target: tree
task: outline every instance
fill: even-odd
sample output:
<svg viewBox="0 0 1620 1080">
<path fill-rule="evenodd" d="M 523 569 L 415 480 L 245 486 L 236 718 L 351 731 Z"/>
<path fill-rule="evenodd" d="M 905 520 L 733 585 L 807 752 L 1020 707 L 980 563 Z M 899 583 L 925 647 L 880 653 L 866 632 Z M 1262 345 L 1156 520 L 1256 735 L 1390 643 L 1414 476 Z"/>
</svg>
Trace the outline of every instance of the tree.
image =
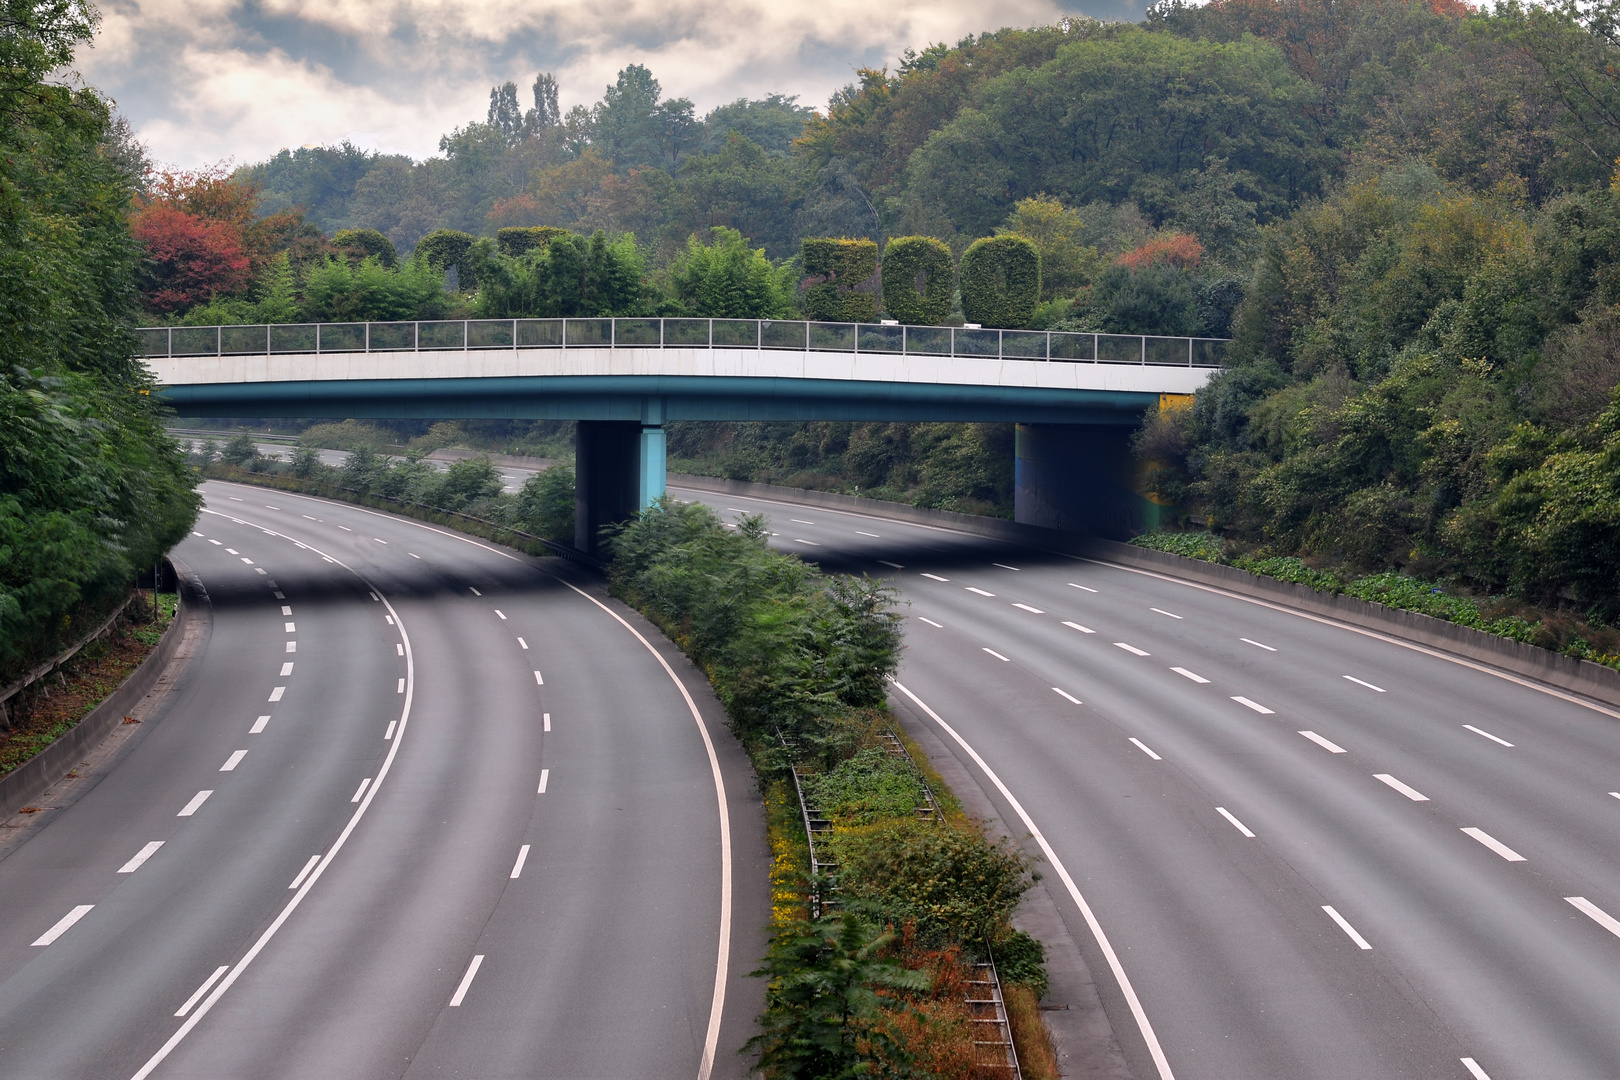
<svg viewBox="0 0 1620 1080">
<path fill-rule="evenodd" d="M 1015 205 L 1002 226 L 995 228 L 996 235 L 1014 235 L 1023 237 L 1035 245 L 1041 257 L 1042 299 L 1069 296 L 1082 286 L 1089 283 L 1104 261 L 1097 249 L 1084 243 L 1085 222 L 1080 212 L 1064 205 L 1060 200 L 1042 194 L 1021 200 Z"/>
<path fill-rule="evenodd" d="M 177 312 L 214 299 L 242 294 L 252 282 L 252 263 L 243 247 L 240 230 L 225 222 L 212 221 L 166 205 L 155 205 L 142 210 L 132 223 L 131 234 L 145 247 L 146 255 L 142 270 L 142 295 L 148 310 L 162 314 Z"/>
<path fill-rule="evenodd" d="M 711 230 L 711 242 L 705 245 L 694 235 L 670 267 L 670 278 L 676 294 L 688 314 L 716 318 L 778 319 L 792 316 L 795 277 L 793 266 L 773 266 L 762 249 L 751 249 L 741 232 L 718 225 Z"/>
</svg>

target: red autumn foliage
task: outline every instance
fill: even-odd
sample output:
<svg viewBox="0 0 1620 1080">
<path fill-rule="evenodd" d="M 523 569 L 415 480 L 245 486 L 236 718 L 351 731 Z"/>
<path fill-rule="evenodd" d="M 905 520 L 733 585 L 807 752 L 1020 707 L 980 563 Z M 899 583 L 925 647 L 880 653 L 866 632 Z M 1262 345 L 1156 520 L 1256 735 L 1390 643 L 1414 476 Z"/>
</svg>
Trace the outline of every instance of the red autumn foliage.
<svg viewBox="0 0 1620 1080">
<path fill-rule="evenodd" d="M 235 295 L 245 290 L 252 281 L 252 262 L 244 248 L 241 229 L 232 223 L 210 220 L 168 205 L 156 204 L 140 208 L 130 225 L 133 236 L 146 248 L 142 287 L 143 300 L 150 310 L 164 314 L 179 311 L 219 296 Z"/>
<path fill-rule="evenodd" d="M 1200 262 L 1203 249 L 1197 238 L 1187 233 L 1174 232 L 1153 237 L 1136 249 L 1121 254 L 1116 261 L 1132 270 L 1136 270 L 1160 262 L 1183 269 L 1195 269 Z"/>
</svg>

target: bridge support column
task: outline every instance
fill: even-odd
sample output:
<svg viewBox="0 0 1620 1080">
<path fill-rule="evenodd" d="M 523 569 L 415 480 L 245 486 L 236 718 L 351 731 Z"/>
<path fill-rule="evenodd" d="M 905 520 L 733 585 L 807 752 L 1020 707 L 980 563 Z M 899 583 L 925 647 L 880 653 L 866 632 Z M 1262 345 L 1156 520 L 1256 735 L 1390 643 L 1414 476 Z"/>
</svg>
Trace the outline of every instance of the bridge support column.
<svg viewBox="0 0 1620 1080">
<path fill-rule="evenodd" d="M 1140 470 L 1129 445 L 1132 427 L 1019 423 L 1016 430 L 1015 471 L 1015 521 L 1120 540 L 1159 527 L 1161 508 L 1139 493 L 1138 476 Z"/>
<path fill-rule="evenodd" d="M 575 482 L 575 547 L 590 554 L 600 554 L 600 528 L 629 519 L 664 494 L 666 481 L 666 454 L 665 433 L 661 424 L 632 421 L 579 421 L 576 431 Z"/>
</svg>

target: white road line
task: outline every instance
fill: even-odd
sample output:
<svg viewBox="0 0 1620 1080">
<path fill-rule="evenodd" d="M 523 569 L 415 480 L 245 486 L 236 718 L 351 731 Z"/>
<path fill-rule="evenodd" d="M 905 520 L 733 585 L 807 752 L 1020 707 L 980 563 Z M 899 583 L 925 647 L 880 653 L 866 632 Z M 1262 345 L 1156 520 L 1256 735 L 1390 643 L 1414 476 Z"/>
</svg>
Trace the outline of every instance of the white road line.
<svg viewBox="0 0 1620 1080">
<path fill-rule="evenodd" d="M 371 783 L 371 777 L 363 779 L 355 793 L 351 799 L 351 803 L 358 803 Z"/>
<path fill-rule="evenodd" d="M 273 596 L 277 599 L 285 599 L 284 595 L 281 591 L 277 590 L 273 592 Z"/>
<path fill-rule="evenodd" d="M 1322 909 L 1357 945 L 1361 950 L 1369 950 L 1373 947 L 1355 930 L 1353 926 L 1330 905 L 1324 905 Z"/>
<path fill-rule="evenodd" d="M 1031 613 L 1040 614 L 1046 613 L 1042 610 L 1026 604 L 1020 603 L 1015 603 L 1011 606 Z"/>
<path fill-rule="evenodd" d="M 1169 669 L 1199 684 L 1206 684 L 1211 681 L 1182 667 L 1173 667 Z"/>
<path fill-rule="evenodd" d="M 509 878 L 514 880 L 519 878 L 529 853 L 531 845 L 525 844 L 520 847 L 514 866 L 510 873 Z"/>
<path fill-rule="evenodd" d="M 983 651 L 1000 660 L 1006 662 L 1010 662 L 1009 658 L 985 646 L 982 651 Z"/>
<path fill-rule="evenodd" d="M 74 908 L 43 935 L 31 943 L 33 947 L 47 946 L 56 940 L 92 909 L 95 905 L 79 905 Z"/>
<path fill-rule="evenodd" d="M 549 712 L 543 713 L 543 732 L 551 732 L 551 718 Z"/>
<path fill-rule="evenodd" d="M 1345 753 L 1345 749 L 1312 731 L 1301 729 L 1298 733 L 1332 753 L 1338 754 Z"/>
<path fill-rule="evenodd" d="M 386 546 L 388 542 L 379 538 L 374 538 L 375 542 L 383 544 Z"/>
<path fill-rule="evenodd" d="M 1430 801 L 1428 797 L 1390 775 L 1391 774 L 1374 774 L 1374 777 L 1414 801 Z"/>
<path fill-rule="evenodd" d="M 967 587 L 965 591 L 967 591 L 986 597 L 993 597 L 997 594 L 975 587 Z"/>
<path fill-rule="evenodd" d="M 385 732 L 385 742 L 393 739 L 397 723 L 397 720 L 391 720 Z"/>
<path fill-rule="evenodd" d="M 226 761 L 220 768 L 219 771 L 224 772 L 229 772 L 234 770 L 244 758 L 248 751 L 244 749 L 234 751 Z"/>
<path fill-rule="evenodd" d="M 279 511 L 281 508 L 267 504 L 263 504 L 265 508 Z"/>
<path fill-rule="evenodd" d="M 320 861 L 321 855 L 313 855 L 306 863 L 288 887 L 290 889 L 297 889 Z"/>
<path fill-rule="evenodd" d="M 1263 649 L 1264 650 L 1274 652 L 1278 651 L 1276 648 L 1247 638 L 1240 638 L 1241 641 Z"/>
<path fill-rule="evenodd" d="M 396 642 L 396 655 L 403 655 L 403 645 Z"/>
<path fill-rule="evenodd" d="M 1062 625 L 1086 634 L 1092 634 L 1096 631 L 1071 621 L 1064 621 Z"/>
<path fill-rule="evenodd" d="M 517 640 L 521 649 L 527 651 L 529 648 L 524 638 L 518 636 Z"/>
<path fill-rule="evenodd" d="M 1072 703 L 1078 705 L 1083 705 L 1082 701 L 1058 687 L 1051 687 L 1056 693 Z"/>
<path fill-rule="evenodd" d="M 226 548 L 227 553 L 234 555 L 239 555 L 240 553 L 236 549 L 230 548 Z"/>
<path fill-rule="evenodd" d="M 1173 1072 L 1143 1007 L 1116 953 L 1093 912 L 1064 865 L 1030 816 L 999 777 L 976 751 L 943 719 L 902 684 L 895 681 L 893 685 L 908 697 L 954 739 L 975 762 L 1012 807 L 1040 848 L 1084 918 L 1120 987 L 1158 1071 L 1160 1080 L 1173 1080 Z"/>
<path fill-rule="evenodd" d="M 873 538 L 881 538 L 880 534 L 874 534 L 856 529 L 857 534 Z"/>
<path fill-rule="evenodd" d="M 943 628 L 943 625 L 925 617 L 918 616 L 919 620 L 927 624 L 936 628 Z"/>
<path fill-rule="evenodd" d="M 1129 741 L 1153 760 L 1158 761 L 1162 760 L 1161 756 L 1155 752 L 1138 739 L 1134 737 L 1130 737 Z"/>
<path fill-rule="evenodd" d="M 154 841 L 147 844 L 133 857 L 120 868 L 117 872 L 121 874 L 133 873 L 164 845 L 165 841 Z"/>
<path fill-rule="evenodd" d="M 938 582 L 948 582 L 950 579 L 935 574 L 924 572 L 919 576 Z"/>
<path fill-rule="evenodd" d="M 252 559 L 246 557 L 242 557 L 241 560 L 244 564 L 251 565 L 255 565 Z"/>
<path fill-rule="evenodd" d="M 1461 1062 L 1469 1072 L 1474 1080 L 1491 1080 L 1488 1075 L 1477 1063 L 1472 1057 L 1462 1057 Z"/>
<path fill-rule="evenodd" d="M 470 591 L 476 596 L 482 596 L 483 594 L 479 590 L 474 587 L 469 586 Z"/>
<path fill-rule="evenodd" d="M 1069 581 L 1068 585 L 1081 590 L 1095 594 L 1099 590 L 1078 584 Z"/>
<path fill-rule="evenodd" d="M 997 563 L 992 564 L 993 566 L 1014 571 L 1020 571 L 1021 568 L 1010 566 L 1006 564 Z"/>
<path fill-rule="evenodd" d="M 477 954 L 473 958 L 461 982 L 449 1002 L 449 1007 L 459 1007 L 462 1003 L 466 994 L 484 959 L 484 954 Z"/>
<path fill-rule="evenodd" d="M 314 521 L 320 520 L 308 515 L 301 515 L 304 519 Z"/>
<path fill-rule="evenodd" d="M 817 522 L 800 519 L 790 519 L 790 521 L 794 523 L 807 524 L 815 525 Z"/>
<path fill-rule="evenodd" d="M 197 810 L 213 793 L 213 789 L 206 789 L 198 792 L 182 809 L 176 816 L 181 817 L 193 816 Z"/>
<path fill-rule="evenodd" d="M 1274 711 L 1243 696 L 1232 696 L 1232 700 L 1263 715 L 1273 715 Z"/>
<path fill-rule="evenodd" d="M 1137 656 L 1143 657 L 1151 655 L 1150 653 L 1124 642 L 1115 642 L 1114 645 Z"/>
<path fill-rule="evenodd" d="M 265 729 L 271 717 L 268 714 L 259 716 L 250 729 L 250 734 L 255 734 L 262 733 Z"/>
<path fill-rule="evenodd" d="M 285 645 L 285 653 L 296 653 L 296 641 L 288 641 Z"/>
<path fill-rule="evenodd" d="M 793 538 L 794 542 L 796 542 L 810 546 L 821 546 L 819 543 L 801 538 Z"/>
<path fill-rule="evenodd" d="M 1380 693 L 1386 693 L 1385 689 L 1355 677 L 1350 675 L 1343 675 L 1342 677 L 1347 680 Z"/>
<path fill-rule="evenodd" d="M 395 623 L 392 615 L 385 614 L 385 622 L 389 625 L 395 625 Z"/>
<path fill-rule="evenodd" d="M 549 776 L 549 769 L 542 769 L 540 775 L 537 794 L 542 794 L 546 793 Z"/>
<path fill-rule="evenodd" d="M 1575 896 L 1565 898 L 1567 902 L 1614 935 L 1620 936 L 1620 921 L 1611 916 L 1584 897 Z"/>
<path fill-rule="evenodd" d="M 1475 839 L 1508 862 L 1519 862 L 1528 861 L 1523 856 L 1480 829 L 1472 827 L 1465 827 L 1460 830 Z"/>
<path fill-rule="evenodd" d="M 194 531 L 190 534 L 197 537 L 202 537 L 205 535 Z"/>
<path fill-rule="evenodd" d="M 222 546 L 220 541 L 213 539 L 209 539 L 208 542 L 216 546 Z"/>
<path fill-rule="evenodd" d="M 739 508 L 731 507 L 726 507 L 725 509 L 732 512 L 733 512 L 746 514 L 750 512 Z"/>
<path fill-rule="evenodd" d="M 287 677 L 293 672 L 294 663 L 290 661 L 283 664 L 280 673 L 280 677 Z"/>
<path fill-rule="evenodd" d="M 407 553 L 410 557 L 415 558 L 420 560 L 421 557 L 412 552 Z"/>
<path fill-rule="evenodd" d="M 1150 610 L 1157 613 L 1179 620 L 1183 620 L 1184 617 L 1155 607 L 1151 607 Z"/>
<path fill-rule="evenodd" d="M 503 612 L 498 609 L 495 609 L 495 612 L 502 621 L 506 621 L 507 619 Z"/>
<path fill-rule="evenodd" d="M 1470 724 L 1463 724 L 1464 728 L 1493 741 L 1503 746 L 1512 748 L 1514 744 L 1499 737 Z"/>
<path fill-rule="evenodd" d="M 886 560 L 876 560 L 881 564 L 897 570 L 903 570 L 905 566 Z"/>
<path fill-rule="evenodd" d="M 1256 834 L 1247 827 L 1235 816 L 1223 807 L 1216 807 L 1217 811 L 1244 836 L 1250 838 L 1255 838 Z"/>
<path fill-rule="evenodd" d="M 537 685 L 544 685 L 543 677 L 541 672 L 535 669 L 534 674 Z"/>
<path fill-rule="evenodd" d="M 380 602 L 380 597 L 374 591 L 370 591 L 369 594 L 371 598 L 374 602 Z"/>
<path fill-rule="evenodd" d="M 399 678 L 396 692 L 402 695 L 405 691 L 405 678 Z"/>
<path fill-rule="evenodd" d="M 1610 792 L 1609 794 L 1616 799 L 1620 799 L 1620 792 Z"/>
<path fill-rule="evenodd" d="M 178 1017 L 184 1017 L 230 967 L 226 965 L 222 965 L 216 969 L 186 1001 L 174 1015 Z"/>
</svg>

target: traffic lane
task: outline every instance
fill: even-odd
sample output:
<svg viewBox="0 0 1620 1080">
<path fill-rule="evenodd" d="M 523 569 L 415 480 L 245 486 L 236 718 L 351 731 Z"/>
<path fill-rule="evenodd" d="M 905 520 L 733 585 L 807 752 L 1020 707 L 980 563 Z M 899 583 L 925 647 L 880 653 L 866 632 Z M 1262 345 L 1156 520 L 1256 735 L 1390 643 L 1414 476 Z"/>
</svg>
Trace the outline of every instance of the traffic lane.
<svg viewBox="0 0 1620 1080">
<path fill-rule="evenodd" d="M 383 647 L 360 624 L 304 607 L 296 593 L 288 595 L 306 629 L 329 621 L 336 624 L 325 670 L 313 656 L 286 678 L 282 602 L 236 557 L 194 538 L 180 549 L 208 584 L 215 613 L 213 634 L 164 713 L 149 721 L 120 765 L 61 816 L 0 864 L 0 883 L 49 881 L 35 864 L 40 861 L 80 877 L 73 904 L 95 903 L 90 914 L 45 948 L 7 941 L 0 954 L 23 965 L 0 986 L 0 1010 L 8 1059 L 21 1076 L 129 1075 L 178 1021 L 166 1020 L 213 969 L 239 951 L 239 941 L 279 909 L 304 848 L 320 849 L 340 825 L 349 793 L 302 750 L 300 730 L 318 728 L 334 760 L 365 751 L 342 737 L 359 706 L 348 700 L 356 684 L 393 679 L 375 669 Z M 240 551 L 260 554 L 252 533 L 215 530 L 206 516 L 200 524 Z M 164 846 L 128 875 L 117 872 L 147 844 L 161 840 Z M 70 908 L 64 895 L 39 914 L 41 932 Z M 203 789 L 214 792 L 189 817 L 176 817 Z M 263 713 L 273 719 L 259 735 L 251 732 Z M 275 685 L 287 688 L 281 702 L 269 703 Z M 220 770 L 243 749 L 249 752 L 226 773 Z M 86 1007 L 94 1010 L 98 1024 L 83 1024 Z"/>
</svg>

